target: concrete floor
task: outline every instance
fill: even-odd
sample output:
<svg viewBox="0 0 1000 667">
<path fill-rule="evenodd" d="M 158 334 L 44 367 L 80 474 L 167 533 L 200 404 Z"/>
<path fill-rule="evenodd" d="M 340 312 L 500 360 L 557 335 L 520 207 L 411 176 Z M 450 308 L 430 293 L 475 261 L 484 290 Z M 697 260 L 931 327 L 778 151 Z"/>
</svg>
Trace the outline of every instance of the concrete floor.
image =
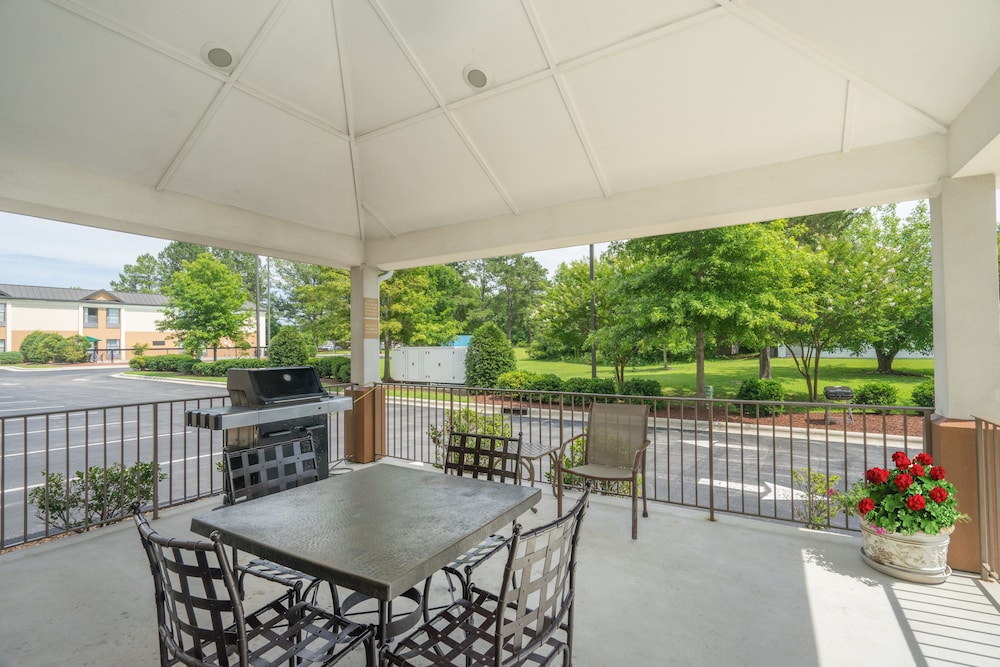
<svg viewBox="0 0 1000 667">
<path fill-rule="evenodd" d="M 858 556 L 859 536 L 830 534 L 731 516 L 710 523 L 707 513 L 652 503 L 649 518 L 640 520 L 638 541 L 630 541 L 628 501 L 595 496 L 584 520 L 579 556 L 574 663 L 577 667 L 633 665 L 863 666 L 948 665 L 1000 666 L 1000 585 L 984 583 L 969 573 L 955 573 L 946 584 L 934 586 L 904 583 L 867 567 Z M 152 582 L 133 524 L 129 522 L 0 555 L 0 667 L 55 665 L 154 665 L 157 661 Z M 154 527 L 166 535 L 189 536 L 190 517 L 212 510 L 220 501 L 213 499 L 162 512 Z M 527 528 L 555 517 L 555 500 L 546 492 L 537 513 L 521 517 Z M 484 571 L 476 580 L 488 587 L 492 572 Z M 249 592 L 248 609 L 262 589 Z M 350 665 L 364 663 L 360 651 Z"/>
</svg>

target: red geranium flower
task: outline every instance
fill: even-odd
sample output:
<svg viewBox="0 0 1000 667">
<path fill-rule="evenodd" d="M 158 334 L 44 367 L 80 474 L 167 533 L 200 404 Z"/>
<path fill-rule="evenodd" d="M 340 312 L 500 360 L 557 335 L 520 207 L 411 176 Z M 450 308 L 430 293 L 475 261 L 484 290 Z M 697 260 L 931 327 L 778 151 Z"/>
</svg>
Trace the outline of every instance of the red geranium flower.
<svg viewBox="0 0 1000 667">
<path fill-rule="evenodd" d="M 908 468 L 911 464 L 910 460 L 905 453 L 901 451 L 897 451 L 892 455 L 892 459 L 896 465 L 900 469 L 904 469 Z"/>
<path fill-rule="evenodd" d="M 914 495 L 916 496 L 911 496 L 906 499 L 906 504 L 909 509 L 915 511 L 923 510 L 926 505 L 926 500 L 923 495 Z"/>
<path fill-rule="evenodd" d="M 876 484 L 884 484 L 889 478 L 890 474 L 888 470 L 882 468 L 874 467 L 866 471 L 866 479 L 869 483 Z"/>
<path fill-rule="evenodd" d="M 907 473 L 902 473 L 897 475 L 894 481 L 898 489 L 902 492 L 907 490 L 913 483 L 913 477 Z"/>
<path fill-rule="evenodd" d="M 928 454 L 922 452 L 915 457 L 914 461 L 922 465 L 927 466 L 933 465 L 933 461 L 932 457 Z"/>
<path fill-rule="evenodd" d="M 864 498 L 859 501 L 858 506 L 858 511 L 861 515 L 865 515 L 869 512 L 874 509 L 875 505 L 874 501 L 870 498 Z"/>
<path fill-rule="evenodd" d="M 948 494 L 947 490 L 942 487 L 938 486 L 931 489 L 929 493 L 930 497 L 933 501 L 937 503 L 941 503 L 948 499 Z"/>
<path fill-rule="evenodd" d="M 938 481 L 944 479 L 946 473 L 942 466 L 934 466 L 929 470 L 929 475 L 933 480 Z"/>
<path fill-rule="evenodd" d="M 918 463 L 914 463 L 910 469 L 911 474 L 915 476 L 925 476 L 925 471 L 924 467 Z"/>
</svg>

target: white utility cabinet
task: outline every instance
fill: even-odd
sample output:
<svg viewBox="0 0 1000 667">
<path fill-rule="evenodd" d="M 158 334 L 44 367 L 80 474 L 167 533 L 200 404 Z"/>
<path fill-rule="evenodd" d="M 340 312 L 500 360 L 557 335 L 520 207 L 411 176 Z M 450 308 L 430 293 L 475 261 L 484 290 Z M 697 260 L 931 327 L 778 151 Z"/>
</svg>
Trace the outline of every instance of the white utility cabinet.
<svg viewBox="0 0 1000 667">
<path fill-rule="evenodd" d="M 392 350 L 391 363 L 391 372 L 395 378 L 401 381 L 452 384 L 465 384 L 465 364 L 467 347 L 403 347 Z"/>
</svg>

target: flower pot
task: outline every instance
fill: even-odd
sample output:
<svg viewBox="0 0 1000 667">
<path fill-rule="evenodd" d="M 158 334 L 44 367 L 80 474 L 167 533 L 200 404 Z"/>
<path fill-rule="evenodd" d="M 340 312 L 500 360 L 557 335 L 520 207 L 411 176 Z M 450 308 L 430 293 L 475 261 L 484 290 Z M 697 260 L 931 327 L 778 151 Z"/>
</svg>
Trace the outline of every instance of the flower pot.
<svg viewBox="0 0 1000 667">
<path fill-rule="evenodd" d="M 951 569 L 947 564 L 947 551 L 954 526 L 947 527 L 935 534 L 929 534 L 921 531 L 910 535 L 888 532 L 879 533 L 875 528 L 861 521 L 862 539 L 861 554 L 866 563 L 877 570 L 904 580 L 919 583 L 937 584 L 945 582 L 951 573 Z"/>
</svg>

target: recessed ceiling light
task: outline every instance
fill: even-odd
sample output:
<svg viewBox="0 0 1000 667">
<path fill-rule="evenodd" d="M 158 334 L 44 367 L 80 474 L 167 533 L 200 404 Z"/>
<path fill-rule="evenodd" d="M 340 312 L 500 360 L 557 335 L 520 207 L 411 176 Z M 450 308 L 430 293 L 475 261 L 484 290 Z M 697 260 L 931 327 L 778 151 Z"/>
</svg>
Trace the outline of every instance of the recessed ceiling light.
<svg viewBox="0 0 1000 667">
<path fill-rule="evenodd" d="M 226 70 L 230 69 L 234 62 L 234 58 L 230 50 L 224 45 L 213 42 L 209 42 L 202 46 L 201 57 L 208 64 L 218 69 Z"/>
<path fill-rule="evenodd" d="M 483 69 L 476 65 L 468 65 L 463 71 L 463 77 L 468 85 L 476 89 L 482 89 L 488 84 L 488 78 Z"/>
</svg>

